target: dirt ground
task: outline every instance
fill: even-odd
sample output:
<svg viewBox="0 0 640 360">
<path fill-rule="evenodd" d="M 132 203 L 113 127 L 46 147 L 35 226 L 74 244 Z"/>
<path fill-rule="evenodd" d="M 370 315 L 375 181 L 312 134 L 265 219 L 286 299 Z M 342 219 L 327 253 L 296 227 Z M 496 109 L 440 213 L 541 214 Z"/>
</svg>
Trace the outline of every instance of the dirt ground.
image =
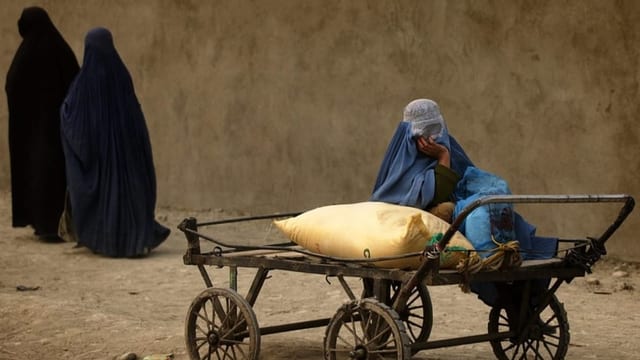
<svg viewBox="0 0 640 360">
<path fill-rule="evenodd" d="M 186 246 L 184 236 L 176 227 L 185 217 L 195 216 L 202 221 L 238 215 L 218 210 L 192 212 L 173 209 L 157 209 L 158 219 L 173 229 L 170 238 L 147 257 L 135 259 L 113 259 L 95 255 L 70 243 L 48 244 L 33 237 L 31 229 L 11 229 L 9 194 L 3 192 L 0 196 L 0 268 L 0 359 L 115 359 L 128 352 L 136 353 L 137 357 L 187 359 L 184 342 L 185 317 L 190 303 L 205 287 L 197 268 L 183 264 L 182 259 Z M 640 266 L 605 258 L 596 264 L 593 274 L 561 286 L 558 296 L 568 312 L 571 336 L 567 359 L 639 359 L 640 353 L 640 295 Z M 260 327 L 332 315 L 347 298 L 337 281 L 326 282 L 323 276 L 286 272 L 272 272 L 254 308 Z M 476 334 L 486 330 L 489 309 L 472 294 L 463 294 L 457 286 L 430 287 L 434 313 L 433 339 Z M 322 359 L 323 328 L 262 336 L 261 359 Z M 494 359 L 489 343 L 473 345 L 422 351 L 414 359 Z M 254 243 L 276 241 L 276 230 L 262 223 L 249 230 L 253 237 L 233 226 L 221 230 L 214 236 L 230 242 L 250 239 Z M 215 286 L 227 287 L 228 269 L 210 268 Z M 253 270 L 240 269 L 238 280 L 240 293 L 246 292 L 252 278 Z"/>
</svg>

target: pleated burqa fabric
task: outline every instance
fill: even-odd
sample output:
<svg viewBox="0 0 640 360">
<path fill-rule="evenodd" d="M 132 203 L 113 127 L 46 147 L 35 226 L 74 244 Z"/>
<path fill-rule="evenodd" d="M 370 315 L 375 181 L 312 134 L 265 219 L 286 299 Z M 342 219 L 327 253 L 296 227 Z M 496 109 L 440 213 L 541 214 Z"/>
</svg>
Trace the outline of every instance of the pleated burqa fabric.
<svg viewBox="0 0 640 360">
<path fill-rule="evenodd" d="M 17 227 L 33 226 L 36 234 L 45 239 L 57 239 L 58 223 L 63 210 L 66 186 L 64 157 L 60 139 L 60 106 L 67 92 L 68 87 L 78 72 L 79 66 L 74 53 L 53 24 L 45 10 L 39 7 L 30 7 L 24 9 L 18 22 L 18 30 L 23 39 L 8 70 L 5 86 L 9 114 L 8 125 L 11 183 L 12 209 L 12 226 Z"/>
<path fill-rule="evenodd" d="M 155 220 L 156 191 L 156 180 L 151 145 L 144 115 L 135 93 L 130 74 L 114 46 L 112 34 L 106 28 L 94 28 L 86 34 L 82 68 L 71 86 L 61 109 L 62 122 L 61 133 L 67 169 L 67 174 L 73 226 L 78 243 L 89 248 L 94 252 L 113 257 L 133 257 L 143 255 L 166 239 L 170 231 Z"/>
</svg>

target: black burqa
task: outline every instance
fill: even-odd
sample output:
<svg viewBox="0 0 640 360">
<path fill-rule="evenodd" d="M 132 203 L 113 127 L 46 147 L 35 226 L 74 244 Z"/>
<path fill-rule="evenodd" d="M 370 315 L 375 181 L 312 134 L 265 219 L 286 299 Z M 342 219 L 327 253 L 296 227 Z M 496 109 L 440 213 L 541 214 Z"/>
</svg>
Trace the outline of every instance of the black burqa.
<svg viewBox="0 0 640 360">
<path fill-rule="evenodd" d="M 94 252 L 113 257 L 132 257 L 142 255 L 160 244 L 169 234 L 170 230 L 155 221 L 156 181 L 151 145 L 144 115 L 135 93 L 131 76 L 114 46 L 111 33 L 106 28 L 94 28 L 86 34 L 83 63 L 79 73 L 72 84 L 61 108 L 61 134 L 66 163 L 68 187 L 72 212 L 72 222 L 78 243 L 89 248 Z"/>
<path fill-rule="evenodd" d="M 7 97 L 9 117 L 8 124 L 12 203 L 12 226 L 17 227 L 33 226 L 36 234 L 46 239 L 57 239 L 57 231 L 60 217 L 63 211 L 66 186 L 64 159 L 60 138 L 60 107 L 69 86 L 79 69 L 78 63 L 72 50 L 55 27 L 44 9 L 37 7 L 24 8 L 18 23 L 19 32 L 23 39 L 8 70 L 5 87 Z"/>
</svg>

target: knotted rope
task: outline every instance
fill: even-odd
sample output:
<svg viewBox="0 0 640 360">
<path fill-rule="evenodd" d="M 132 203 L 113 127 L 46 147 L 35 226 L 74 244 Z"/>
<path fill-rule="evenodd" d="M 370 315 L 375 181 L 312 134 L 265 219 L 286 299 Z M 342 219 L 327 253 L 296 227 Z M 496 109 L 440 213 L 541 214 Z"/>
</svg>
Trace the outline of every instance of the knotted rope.
<svg viewBox="0 0 640 360">
<path fill-rule="evenodd" d="M 498 243 L 492 235 L 492 241 L 497 247 L 491 250 L 492 254 L 483 260 L 478 256 L 476 252 L 466 252 L 465 259 L 459 262 L 455 269 L 462 275 L 463 280 L 459 285 L 463 292 L 468 293 L 470 290 L 470 275 L 483 270 L 493 271 L 511 269 L 521 266 L 522 260 L 519 250 L 519 242 L 515 240 L 509 241 L 505 243 Z"/>
</svg>

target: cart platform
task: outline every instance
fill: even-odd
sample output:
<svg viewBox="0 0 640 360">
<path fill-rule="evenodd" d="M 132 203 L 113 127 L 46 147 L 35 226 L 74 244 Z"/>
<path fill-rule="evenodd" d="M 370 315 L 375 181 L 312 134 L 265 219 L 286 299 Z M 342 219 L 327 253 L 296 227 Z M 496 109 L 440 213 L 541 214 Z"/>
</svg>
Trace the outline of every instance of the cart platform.
<svg viewBox="0 0 640 360">
<path fill-rule="evenodd" d="M 410 359 L 417 351 L 489 341 L 497 359 L 562 359 L 568 350 L 570 334 L 567 313 L 555 294 L 560 285 L 591 272 L 591 268 L 606 252 L 605 243 L 621 225 L 634 208 L 635 202 L 631 195 L 614 195 L 520 195 L 486 196 L 470 204 L 462 211 L 439 241 L 418 254 L 424 258 L 417 270 L 387 269 L 373 266 L 373 262 L 389 258 L 353 259 L 331 257 L 313 253 L 293 243 L 253 246 L 225 243 L 202 231 L 213 225 L 296 216 L 299 212 L 227 219 L 200 223 L 194 218 L 185 218 L 178 228 L 185 233 L 188 247 L 182 259 L 186 265 L 196 265 L 207 288 L 194 299 L 187 314 L 185 336 L 188 353 L 192 359 L 259 359 L 261 335 L 326 326 L 324 341 L 324 359 Z M 612 203 L 623 203 L 615 219 L 599 236 L 580 239 L 558 239 L 571 245 L 559 250 L 554 258 L 539 260 L 523 260 L 519 266 L 477 271 L 439 269 L 439 256 L 466 216 L 478 207 L 494 203 L 543 203 L 548 204 L 585 203 Z M 314 319 L 260 328 L 253 307 L 269 274 L 273 270 L 318 274 L 338 278 L 350 301 L 341 305 L 332 318 Z M 493 305 L 490 310 L 487 333 L 441 340 L 429 341 L 433 318 L 431 299 L 428 290 L 429 286 L 456 285 L 466 288 L 475 283 L 490 283 L 517 290 L 517 302 Z M 236 281 L 239 268 L 257 269 L 247 295 L 238 294 Z M 207 266 L 228 267 L 231 279 L 228 287 L 214 287 Z M 362 279 L 363 289 L 362 294 L 355 294 L 346 281 L 348 277 Z M 214 244 L 212 252 L 202 252 L 202 241 Z M 505 251 L 504 257 L 515 255 Z"/>
</svg>

